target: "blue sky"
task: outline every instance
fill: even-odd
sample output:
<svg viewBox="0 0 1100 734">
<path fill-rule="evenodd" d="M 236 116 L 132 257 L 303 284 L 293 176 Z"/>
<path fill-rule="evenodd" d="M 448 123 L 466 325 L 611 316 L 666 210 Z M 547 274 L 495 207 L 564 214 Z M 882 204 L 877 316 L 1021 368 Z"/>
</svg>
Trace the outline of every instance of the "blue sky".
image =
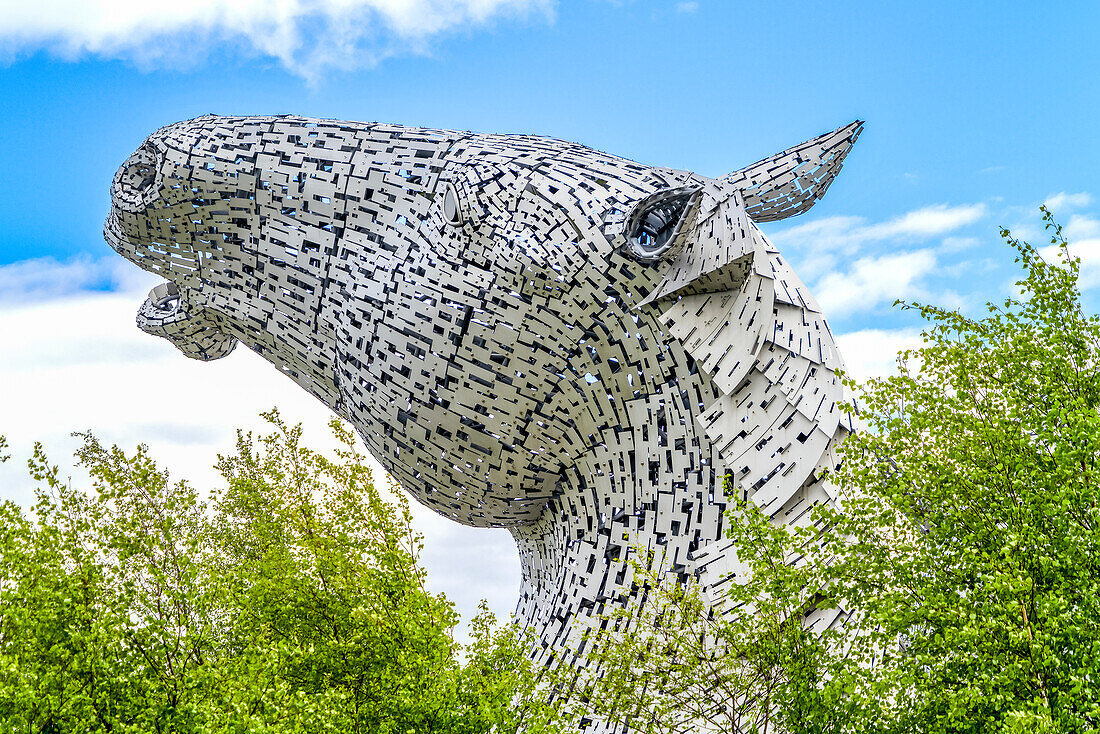
<svg viewBox="0 0 1100 734">
<path fill-rule="evenodd" d="M 118 25 L 114 41 L 99 41 L 99 52 L 74 50 L 81 34 L 69 24 L 31 38 L 0 25 L 0 109 L 0 164 L 6 191 L 0 199 L 0 264 L 44 256 L 108 255 L 99 233 L 114 169 L 150 131 L 166 123 L 207 113 L 246 114 L 275 112 L 489 131 L 537 133 L 573 140 L 641 161 L 719 175 L 857 117 L 868 121 L 865 133 L 832 193 L 805 218 L 845 215 L 879 222 L 928 205 L 987 203 L 988 213 L 975 233 L 988 239 L 997 225 L 1018 223 L 996 205 L 1032 207 L 1053 193 L 1091 191 L 1100 157 L 1096 121 L 1100 113 L 1100 55 L 1094 40 L 1100 25 L 1100 6 L 1090 2 L 1056 4 L 1059 9 L 1037 12 L 1034 3 L 887 3 L 858 8 L 851 4 L 578 0 L 568 3 L 495 0 L 500 10 L 481 24 L 459 19 L 433 36 L 407 37 L 385 26 L 385 17 L 349 14 L 345 22 L 376 26 L 332 64 L 310 59 L 312 48 L 325 46 L 324 17 L 306 16 L 297 27 L 303 51 L 289 62 L 262 53 L 254 39 L 217 25 L 202 30 L 182 22 L 157 33 Z M 65 0 L 46 0 L 38 16 L 65 12 Z M 407 5 L 447 5 L 413 0 Z"/>
<path fill-rule="evenodd" d="M 1100 156 L 1097 133 L 1100 6 L 1090 2 L 1057 4 L 1058 10 L 1036 11 L 1034 3 L 835 4 L 581 0 L 558 4 L 533 0 L 487 0 L 498 9 L 481 22 L 436 10 L 434 22 L 442 30 L 422 36 L 387 24 L 385 14 L 307 14 L 293 27 L 301 50 L 282 60 L 262 51 L 262 40 L 202 17 L 202 1 L 190 22 L 167 23 L 158 33 L 117 20 L 107 41 L 47 16 L 66 13 L 66 0 L 46 0 L 31 31 L 0 27 L 0 109 L 0 166 L 6 191 L 0 199 L 0 264 L 47 256 L 63 261 L 81 255 L 98 258 L 109 254 L 99 235 L 113 170 L 150 131 L 166 123 L 211 112 L 230 114 L 280 113 L 491 131 L 537 133 L 573 140 L 641 161 L 719 175 L 857 117 L 867 121 L 866 130 L 834 189 L 804 220 L 846 215 L 878 223 L 927 206 L 985 204 L 985 213 L 965 235 L 992 242 L 998 225 L 1019 225 L 1026 209 L 1059 192 L 1092 192 Z M 316 57 L 335 24 L 367 25 L 342 56 L 326 61 Z M 418 6 L 446 8 L 448 4 L 409 0 L 412 27 Z M 844 327 L 867 327 L 869 322 L 845 316 Z"/>
<path fill-rule="evenodd" d="M 572 140 L 640 161 L 718 176 L 857 118 L 867 127 L 827 197 L 805 216 L 765 227 L 824 305 L 853 370 L 865 375 L 888 369 L 894 349 L 912 341 L 915 321 L 889 307 L 897 296 L 972 308 L 1008 293 L 1016 272 L 996 230 L 1002 224 L 1040 242 L 1036 206 L 1048 200 L 1083 256 L 1090 304 L 1100 283 L 1100 82 L 1100 5 L 1094 2 L 1026 3 L 850 3 L 639 0 L 289 0 L 277 6 L 265 0 L 144 0 L 0 0 L 0 344 L 0 429 L 19 448 L 35 437 L 66 445 L 68 431 L 91 425 L 117 441 L 145 438 L 184 465 L 228 445 L 229 427 L 273 403 L 292 404 L 298 415 L 320 423 L 324 414 L 295 396 L 289 382 L 254 383 L 263 366 L 234 354 L 234 367 L 193 366 L 136 332 L 131 321 L 145 281 L 109 251 L 100 236 L 113 171 L 147 134 L 163 124 L 204 114 L 293 114 L 498 132 L 536 133 Z M 478 544 L 433 525 L 442 545 L 429 548 L 457 591 L 471 577 L 449 543 Z M 154 368 L 203 390 L 168 389 L 152 398 L 134 385 Z M 509 556 L 488 595 L 502 609 L 517 577 Z M 27 489 L 1 476 L 0 493 L 25 498 Z M 495 535 L 485 542 L 506 555 L 507 540 Z"/>
</svg>

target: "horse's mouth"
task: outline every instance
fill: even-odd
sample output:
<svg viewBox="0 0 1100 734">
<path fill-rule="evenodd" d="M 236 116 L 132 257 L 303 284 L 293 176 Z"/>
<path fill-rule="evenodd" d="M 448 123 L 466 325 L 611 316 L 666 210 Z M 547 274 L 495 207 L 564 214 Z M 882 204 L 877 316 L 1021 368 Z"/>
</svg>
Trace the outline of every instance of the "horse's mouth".
<svg viewBox="0 0 1100 734">
<path fill-rule="evenodd" d="M 236 337 L 225 333 L 203 308 L 190 304 L 177 284 L 168 281 L 153 288 L 139 310 L 136 319 L 138 327 L 147 333 L 167 339 L 188 357 L 208 362 L 226 356 L 233 350 L 237 343 Z"/>
<path fill-rule="evenodd" d="M 170 282 L 166 282 L 151 289 L 146 302 L 152 309 L 163 312 L 167 316 L 175 314 L 180 308 L 182 301 L 182 297 L 178 286 L 174 283 Z"/>
</svg>

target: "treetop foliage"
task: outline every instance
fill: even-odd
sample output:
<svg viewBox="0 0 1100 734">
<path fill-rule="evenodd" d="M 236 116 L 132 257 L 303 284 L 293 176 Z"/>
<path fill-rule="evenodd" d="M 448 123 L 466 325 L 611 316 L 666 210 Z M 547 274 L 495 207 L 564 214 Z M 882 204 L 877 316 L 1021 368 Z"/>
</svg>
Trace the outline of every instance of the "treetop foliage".
<svg viewBox="0 0 1100 734">
<path fill-rule="evenodd" d="M 31 516 L 10 502 L 0 503 L 0 721 L 15 732 L 196 732 L 220 734 L 314 732 L 408 733 L 553 731 L 552 714 L 535 691 L 539 675 L 527 658 L 529 641 L 508 625 L 498 625 L 485 606 L 473 621 L 472 643 L 464 648 L 452 639 L 458 616 L 446 597 L 428 592 L 419 558 L 421 539 L 413 530 L 407 500 L 398 492 L 381 494 L 346 428 L 334 421 L 332 427 L 342 446 L 332 459 L 301 445 L 301 427 L 289 427 L 274 410 L 265 416 L 273 430 L 262 437 L 239 433 L 235 453 L 218 458 L 225 485 L 204 500 L 185 482 L 171 483 L 141 445 L 132 455 L 86 434 L 76 457 L 93 479 L 88 492 L 69 486 L 37 445 L 29 468 L 40 486 Z"/>
</svg>

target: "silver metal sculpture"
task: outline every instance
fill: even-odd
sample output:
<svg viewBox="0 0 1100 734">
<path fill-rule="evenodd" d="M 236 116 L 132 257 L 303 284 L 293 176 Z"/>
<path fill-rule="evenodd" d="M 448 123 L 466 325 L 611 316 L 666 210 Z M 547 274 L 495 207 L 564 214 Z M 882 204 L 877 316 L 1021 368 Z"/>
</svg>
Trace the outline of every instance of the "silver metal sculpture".
<svg viewBox="0 0 1100 734">
<path fill-rule="evenodd" d="M 168 339 L 188 356 L 206 361 L 226 356 L 241 340 L 355 426 L 372 453 L 418 501 L 463 524 L 509 528 L 519 546 L 524 575 L 517 615 L 539 632 L 548 658 L 583 627 L 631 596 L 631 549 L 647 548 L 665 573 L 696 575 L 711 593 L 736 580 L 737 564 L 723 533 L 724 474 L 779 523 L 803 523 L 811 506 L 834 499 L 822 472 L 835 466 L 834 448 L 851 428 L 851 418 L 838 407 L 840 357 L 817 303 L 756 225 L 802 213 L 824 194 L 862 127 L 855 122 L 717 180 L 682 171 L 646 166 L 559 140 L 287 117 L 206 117 L 157 130 L 122 167 L 115 178 L 105 237 L 115 250 L 168 282 L 154 289 L 136 317 L 142 330 Z M 811 624 L 833 625 L 838 612 L 817 611 Z"/>
</svg>

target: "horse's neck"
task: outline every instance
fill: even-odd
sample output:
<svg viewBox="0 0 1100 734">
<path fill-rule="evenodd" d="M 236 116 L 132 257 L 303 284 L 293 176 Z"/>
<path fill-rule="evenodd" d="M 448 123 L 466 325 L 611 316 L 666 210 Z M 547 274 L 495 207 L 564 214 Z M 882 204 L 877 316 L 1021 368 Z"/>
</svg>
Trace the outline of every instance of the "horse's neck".
<svg viewBox="0 0 1100 734">
<path fill-rule="evenodd" d="M 704 378 L 695 373 L 656 393 L 638 396 L 619 407 L 622 423 L 601 433 L 601 440 L 577 457 L 561 477 L 555 496 L 537 522 L 513 529 L 523 566 L 523 585 L 517 613 L 521 621 L 533 628 L 551 648 L 561 647 L 571 633 L 631 599 L 634 562 L 648 563 L 650 550 L 662 573 L 695 574 L 692 555 L 721 536 L 725 501 L 722 489 L 723 470 L 716 452 L 704 435 L 698 419 L 700 408 L 699 394 L 707 391 Z"/>
<path fill-rule="evenodd" d="M 605 473 L 574 473 L 559 486 L 560 491 L 538 522 L 513 528 L 524 572 L 517 615 L 521 623 L 533 630 L 551 651 L 577 644 L 577 633 L 599 622 L 600 617 L 635 601 L 633 563 L 659 575 L 698 580 L 709 599 L 719 599 L 726 584 L 735 583 L 744 572 L 731 541 L 724 538 L 726 502 L 721 471 L 703 470 L 696 486 L 656 490 L 643 471 L 634 482 L 615 485 L 622 493 L 648 499 L 632 510 L 610 504 L 606 490 L 611 478 Z M 765 508 L 776 523 L 793 524 L 808 522 L 812 506 L 832 501 L 834 491 L 820 475 L 814 474 L 778 507 Z M 836 441 L 829 441 L 823 453 L 831 457 Z"/>
<path fill-rule="evenodd" d="M 524 577 L 518 613 L 553 648 L 563 645 L 572 630 L 631 600 L 633 574 L 629 560 L 653 552 L 659 572 L 696 577 L 713 598 L 740 572 L 732 546 L 723 537 L 725 504 L 722 479 L 729 474 L 740 497 L 749 499 L 778 524 L 808 523 L 812 506 L 833 501 L 835 493 L 823 476 L 837 465 L 835 448 L 851 428 L 851 417 L 841 410 L 842 387 L 836 372 L 842 365 L 831 334 L 810 294 L 778 254 L 771 249 L 738 292 L 687 296 L 661 314 L 667 383 L 614 404 L 615 422 L 594 428 L 587 447 L 564 471 L 556 494 L 538 521 L 512 530 L 519 545 Z M 591 401 L 608 397 L 592 393 Z"/>
</svg>

